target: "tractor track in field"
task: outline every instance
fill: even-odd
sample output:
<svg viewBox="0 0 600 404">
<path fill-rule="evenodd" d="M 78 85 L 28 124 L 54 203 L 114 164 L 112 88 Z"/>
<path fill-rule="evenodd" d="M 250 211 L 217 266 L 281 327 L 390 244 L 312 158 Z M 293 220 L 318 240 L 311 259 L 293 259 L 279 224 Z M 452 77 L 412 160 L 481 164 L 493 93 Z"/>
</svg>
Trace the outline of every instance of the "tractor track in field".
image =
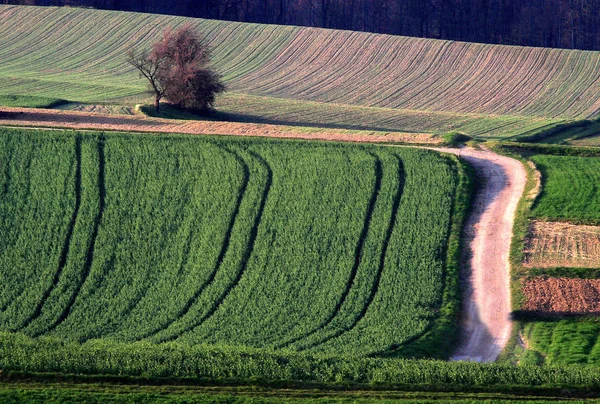
<svg viewBox="0 0 600 404">
<path fill-rule="evenodd" d="M 398 185 L 396 193 L 393 200 L 392 211 L 381 252 L 378 268 L 374 281 L 364 306 L 349 326 L 338 330 L 334 333 L 329 335 L 317 342 L 311 344 L 302 349 L 310 349 L 323 344 L 332 339 L 339 337 L 355 328 L 358 323 L 364 318 L 371 304 L 374 300 L 379 288 L 381 277 L 385 264 L 385 256 L 387 252 L 395 224 L 401 201 L 404 189 L 405 175 L 402 160 L 396 154 L 399 166 L 399 175 L 400 181 Z"/>
<path fill-rule="evenodd" d="M 494 361 L 507 343 L 511 330 L 510 276 L 509 255 L 515 211 L 525 187 L 526 173 L 521 163 L 516 160 L 485 150 L 440 148 L 428 147 L 434 150 L 456 154 L 473 166 L 482 180 L 474 197 L 473 208 L 467 220 L 465 249 L 469 258 L 469 264 L 465 270 L 466 295 L 464 301 L 461 342 L 452 359 L 485 362 Z M 377 143 L 406 142 L 407 138 L 381 135 L 290 133 L 270 125 L 237 124 L 230 126 L 205 122 L 204 131 L 197 129 L 185 131 L 182 123 L 167 125 L 168 120 L 153 120 L 136 117 L 137 123 L 123 122 L 123 117 L 102 117 L 97 114 L 92 114 L 17 108 L 5 108 L 1 107 L 0 116 L 4 113 L 5 117 L 0 119 L 0 124 L 15 126 L 128 131 L 203 134 L 216 134 L 221 133 L 231 135 Z M 217 310 L 221 302 L 243 274 L 243 268 L 234 283 L 198 323 L 199 325 Z M 258 217 L 262 215 L 267 194 L 262 199 Z M 252 243 L 256 236 L 257 226 L 256 221 L 252 231 Z M 243 261 L 247 263 L 251 250 L 245 253 Z M 88 122 L 90 118 L 101 123 Z M 114 124 L 106 122 L 110 118 Z M 167 339 L 172 340 L 179 336 Z"/>
<path fill-rule="evenodd" d="M 38 332 L 33 336 L 38 336 L 50 332 L 67 319 L 80 292 L 90 273 L 91 269 L 96 241 L 105 206 L 106 189 L 105 186 L 105 164 L 104 141 L 104 135 L 100 135 L 100 137 L 97 141 L 98 153 L 98 185 L 99 189 L 98 212 L 95 218 L 89 245 L 86 253 L 82 276 L 68 302 L 58 318 L 48 327 L 43 331 Z"/>
<path fill-rule="evenodd" d="M 245 195 L 250 178 L 250 170 L 246 161 L 236 152 L 227 148 L 221 147 L 227 152 L 233 155 L 235 159 L 239 162 L 242 167 L 243 175 L 242 183 L 239 190 L 234 209 L 229 221 L 227 230 L 214 268 L 207 279 L 187 302 L 185 306 L 170 320 L 159 328 L 136 338 L 136 340 L 140 340 L 152 337 L 162 331 L 167 329 L 173 324 L 186 315 L 189 311 L 197 302 L 201 295 L 208 286 L 212 284 L 220 269 L 222 263 L 229 248 L 234 225 L 238 217 L 241 205 Z M 184 262 L 181 266 L 185 266 Z"/>
<path fill-rule="evenodd" d="M 43 307 L 53 291 L 58 284 L 64 269 L 66 265 L 72 237 L 77 219 L 81 202 L 81 139 L 78 135 L 75 140 L 75 205 L 73 211 L 67 230 L 64 243 L 59 258 L 58 267 L 53 277 L 52 282 L 48 288 L 44 292 L 40 300 L 36 306 L 31 316 L 22 324 L 16 330 L 21 330 L 27 327 L 41 315 Z"/>
<path fill-rule="evenodd" d="M 335 307 L 331 313 L 323 322 L 313 329 L 284 343 L 277 345 L 276 348 L 285 348 L 312 335 L 325 328 L 334 320 L 339 313 L 353 286 L 356 278 L 361 261 L 364 244 L 368 235 L 372 218 L 381 188 L 383 176 L 383 171 L 381 159 L 373 153 L 368 153 L 374 160 L 375 183 L 373 189 L 367 208 L 362 230 L 355 248 L 354 259 L 354 263 L 346 286 Z"/>
<path fill-rule="evenodd" d="M 184 334 L 202 325 L 208 319 L 213 316 L 230 293 L 238 284 L 246 270 L 250 258 L 254 249 L 254 245 L 258 235 L 258 231 L 271 187 L 273 179 L 273 173 L 271 167 L 263 157 L 252 151 L 247 152 L 259 161 L 265 168 L 267 172 L 265 185 L 259 206 L 250 233 L 250 237 L 246 248 L 241 259 L 238 272 L 235 278 L 214 302 L 208 311 L 202 316 L 191 324 L 186 327 L 181 331 L 171 336 L 159 338 L 157 342 L 161 343 L 175 340 Z"/>
</svg>

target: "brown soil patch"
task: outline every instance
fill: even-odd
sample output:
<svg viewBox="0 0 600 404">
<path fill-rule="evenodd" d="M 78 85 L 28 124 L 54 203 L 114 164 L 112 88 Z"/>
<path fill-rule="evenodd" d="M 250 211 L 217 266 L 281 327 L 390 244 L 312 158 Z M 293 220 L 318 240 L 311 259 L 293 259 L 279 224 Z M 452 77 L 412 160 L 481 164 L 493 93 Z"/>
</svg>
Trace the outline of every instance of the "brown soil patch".
<svg viewBox="0 0 600 404">
<path fill-rule="evenodd" d="M 539 277 L 523 281 L 523 292 L 527 300 L 521 309 L 528 311 L 546 313 L 571 315 L 592 314 L 600 314 L 600 280 Z"/>
<path fill-rule="evenodd" d="M 400 143 L 440 144 L 443 140 L 430 134 L 421 133 L 383 132 L 371 132 L 346 133 L 339 131 L 323 129 L 316 129 L 312 131 L 293 127 L 268 124 L 243 123 L 212 121 L 171 120 L 147 117 L 142 115 L 129 116 L 125 115 L 112 115 L 79 111 L 71 111 L 19 108 L 0 107 L 0 125 L 97 130 L 114 130 L 119 131 L 219 135 L 255 136 L 283 138 L 359 142 L 372 142 L 379 143 L 383 142 Z"/>
<path fill-rule="evenodd" d="M 600 226 L 576 225 L 566 223 L 554 222 L 532 221 L 529 229 L 528 236 L 525 242 L 524 266 L 531 268 L 573 267 L 586 268 L 600 268 Z"/>
</svg>

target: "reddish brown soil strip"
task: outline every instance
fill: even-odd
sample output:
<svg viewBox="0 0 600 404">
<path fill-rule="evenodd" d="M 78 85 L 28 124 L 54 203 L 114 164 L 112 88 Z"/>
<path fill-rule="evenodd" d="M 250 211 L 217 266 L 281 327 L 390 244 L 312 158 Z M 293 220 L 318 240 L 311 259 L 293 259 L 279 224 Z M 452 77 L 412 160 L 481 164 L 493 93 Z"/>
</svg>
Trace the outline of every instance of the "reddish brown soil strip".
<svg viewBox="0 0 600 404">
<path fill-rule="evenodd" d="M 531 221 L 529 232 L 525 244 L 524 267 L 542 268 L 565 267 L 592 268 L 600 268 L 600 226 L 575 225 L 566 223 L 535 221 Z"/>
<path fill-rule="evenodd" d="M 440 144 L 442 140 L 429 134 L 423 134 L 392 132 L 387 133 L 377 132 L 344 133 L 341 131 L 316 129 L 315 133 L 297 128 L 266 124 L 202 121 L 171 120 L 142 116 L 112 115 L 93 113 L 82 111 L 71 111 L 36 109 L 0 107 L 0 125 L 47 127 L 55 127 L 73 129 L 104 130 L 193 134 L 222 135 L 251 136 L 356 142 L 387 142 L 433 144 Z"/>
<path fill-rule="evenodd" d="M 578 315 L 585 314 L 600 314 L 600 280 L 539 277 L 533 279 L 525 280 L 523 284 L 523 292 L 526 298 L 526 302 L 522 308 L 525 311 L 553 314 Z"/>
</svg>

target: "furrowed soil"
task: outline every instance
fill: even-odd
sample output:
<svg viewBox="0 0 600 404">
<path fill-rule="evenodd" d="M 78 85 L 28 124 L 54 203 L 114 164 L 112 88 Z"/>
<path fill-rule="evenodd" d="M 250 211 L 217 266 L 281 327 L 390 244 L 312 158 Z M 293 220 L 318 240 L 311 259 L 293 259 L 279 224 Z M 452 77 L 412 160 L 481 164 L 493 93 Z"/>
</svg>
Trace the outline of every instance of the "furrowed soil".
<svg viewBox="0 0 600 404">
<path fill-rule="evenodd" d="M 524 281 L 523 290 L 527 302 L 521 307 L 525 311 L 537 312 L 543 314 L 572 315 L 600 314 L 600 280 L 538 277 Z"/>
<path fill-rule="evenodd" d="M 479 177 L 480 185 L 474 197 L 473 207 L 466 226 L 466 247 L 469 263 L 465 271 L 466 294 L 462 341 L 453 359 L 483 362 L 495 361 L 507 342 L 511 331 L 510 311 L 509 252 L 516 206 L 524 190 L 526 179 L 525 169 L 518 161 L 486 150 L 434 148 L 439 151 L 457 154 L 473 166 Z M 217 134 L 363 142 L 414 142 L 431 144 L 440 141 L 430 135 L 411 134 L 363 135 L 326 132 L 310 133 L 293 133 L 274 125 L 244 124 L 224 122 L 195 122 L 120 116 L 116 117 L 82 112 L 38 110 L 15 108 L 0 108 L 0 124 L 33 127 L 57 127 L 62 128 L 154 132 L 202 134 Z"/>
<path fill-rule="evenodd" d="M 525 246 L 524 266 L 528 268 L 551 268 L 560 267 L 583 268 L 600 268 L 600 226 L 576 225 L 567 223 L 557 222 L 531 221 L 529 231 Z"/>
<path fill-rule="evenodd" d="M 146 117 L 142 115 L 129 116 L 125 115 L 112 115 L 79 111 L 71 111 L 19 108 L 0 107 L 0 125 L 40 127 L 47 128 L 63 128 L 85 130 L 106 130 L 142 132 L 225 135 L 286 138 L 377 143 L 386 142 L 429 144 L 440 144 L 442 139 L 428 134 L 393 132 L 366 132 L 346 133 L 342 131 L 315 129 L 308 131 L 298 128 L 268 124 L 241 123 L 217 121 L 205 121 L 173 120 Z"/>
</svg>

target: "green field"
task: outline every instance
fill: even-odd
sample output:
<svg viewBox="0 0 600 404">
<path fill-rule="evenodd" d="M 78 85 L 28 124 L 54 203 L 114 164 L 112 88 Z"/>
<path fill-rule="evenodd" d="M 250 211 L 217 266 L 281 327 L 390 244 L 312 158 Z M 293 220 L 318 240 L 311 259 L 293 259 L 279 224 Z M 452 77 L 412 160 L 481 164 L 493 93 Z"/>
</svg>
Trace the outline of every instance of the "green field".
<svg viewBox="0 0 600 404">
<path fill-rule="evenodd" d="M 600 222 L 600 191 L 597 185 L 600 181 L 600 159 L 591 157 L 565 156 L 535 155 L 531 159 L 542 174 L 542 191 L 532 210 L 533 217 L 549 220 L 569 220 L 579 222 Z"/>
<path fill-rule="evenodd" d="M 428 151 L 363 146 L 143 135 L 39 132 L 2 129 L 0 133 L 0 159 L 6 162 L 0 178 L 3 202 L 0 206 L 1 245 L 0 330 L 82 343 L 91 340 L 168 342 L 257 347 L 338 354 L 373 355 L 401 348 L 404 355 L 411 355 L 410 342 L 419 341 L 419 349 L 434 356 L 445 356 L 454 336 L 436 333 L 438 321 L 454 323 L 456 296 L 455 272 L 446 282 L 446 272 L 456 264 L 448 247 L 455 193 L 461 175 L 455 161 Z"/>
<path fill-rule="evenodd" d="M 594 52 L 475 44 L 344 31 L 228 22 L 155 15 L 71 8 L 4 6 L 0 7 L 0 34 L 4 39 L 0 54 L 0 95 L 45 97 L 81 103 L 122 104 L 129 106 L 146 101 L 145 84 L 125 61 L 125 53 L 133 45 L 150 44 L 159 38 L 163 28 L 191 22 L 206 34 L 213 48 L 213 63 L 222 74 L 231 92 L 217 103 L 218 108 L 240 120 L 335 128 L 440 133 L 456 130 L 481 138 L 506 138 L 533 131 L 569 119 L 582 119 L 597 116 L 599 55 Z"/>
<path fill-rule="evenodd" d="M 553 321 L 527 323 L 524 328 L 523 333 L 531 344 L 531 348 L 523 359 L 525 363 L 554 365 L 559 364 L 587 364 L 595 366 L 600 366 L 600 322 L 598 318 L 584 319 L 560 319 Z"/>
</svg>

